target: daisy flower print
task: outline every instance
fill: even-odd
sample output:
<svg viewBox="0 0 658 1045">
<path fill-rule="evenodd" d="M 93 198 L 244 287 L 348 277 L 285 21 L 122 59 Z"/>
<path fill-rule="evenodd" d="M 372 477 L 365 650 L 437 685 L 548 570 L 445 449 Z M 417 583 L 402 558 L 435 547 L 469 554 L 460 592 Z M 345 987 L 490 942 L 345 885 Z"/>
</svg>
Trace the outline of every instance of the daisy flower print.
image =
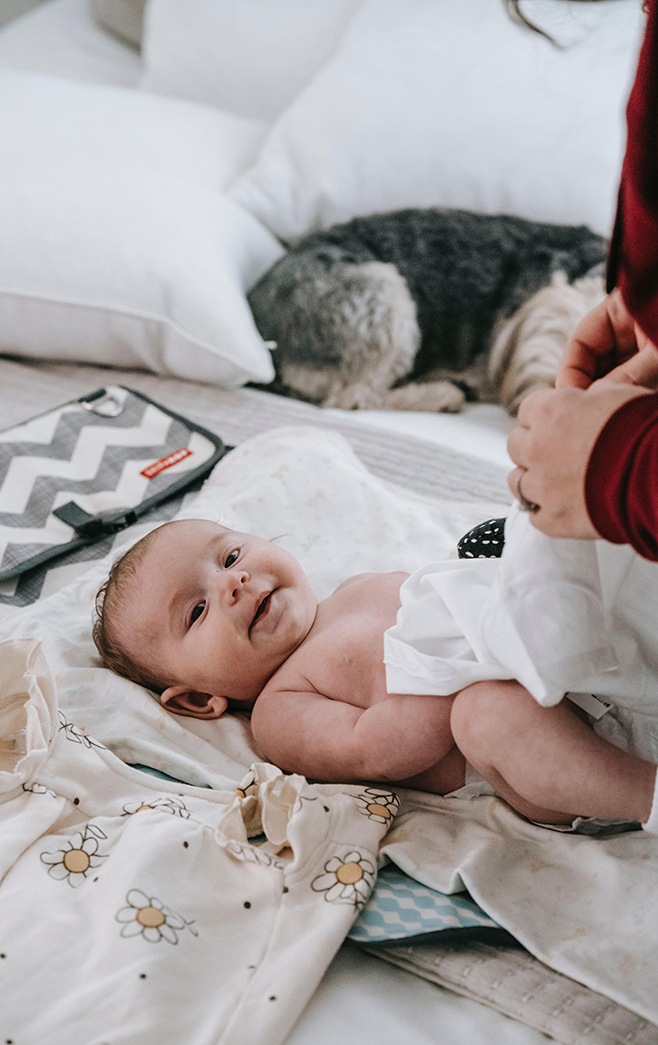
<svg viewBox="0 0 658 1045">
<path fill-rule="evenodd" d="M 99 840 L 107 839 L 105 833 L 95 825 L 88 823 L 83 830 L 66 843 L 64 847 L 52 852 L 42 852 L 39 859 L 48 867 L 48 875 L 58 881 L 67 880 L 69 885 L 74 888 L 80 886 L 89 874 L 102 864 L 107 856 L 99 852 Z"/>
<path fill-rule="evenodd" d="M 324 864 L 324 874 L 317 876 L 310 885 L 314 891 L 324 893 L 324 900 L 331 903 L 352 904 L 359 909 L 365 904 L 374 885 L 376 873 L 375 865 L 358 851 L 352 850 L 342 857 L 334 856 Z"/>
<path fill-rule="evenodd" d="M 179 914 L 167 906 L 155 896 L 149 896 L 139 889 L 130 889 L 126 896 L 126 906 L 120 909 L 115 916 L 117 922 L 122 923 L 121 936 L 127 938 L 140 935 L 150 943 L 159 943 L 162 939 L 174 945 L 179 942 L 178 934 L 187 928 L 195 937 L 199 934 L 192 922 L 188 922 Z"/>
</svg>

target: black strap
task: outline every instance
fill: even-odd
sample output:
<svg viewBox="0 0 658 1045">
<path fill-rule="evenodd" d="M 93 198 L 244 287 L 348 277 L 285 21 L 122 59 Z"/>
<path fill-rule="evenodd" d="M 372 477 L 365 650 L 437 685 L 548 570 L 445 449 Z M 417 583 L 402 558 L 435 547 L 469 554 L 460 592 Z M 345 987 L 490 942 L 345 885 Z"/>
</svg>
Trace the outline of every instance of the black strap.
<svg viewBox="0 0 658 1045">
<path fill-rule="evenodd" d="M 102 513 L 96 516 L 91 515 L 73 501 L 69 501 L 53 511 L 54 515 L 73 528 L 79 536 L 91 538 L 116 533 L 136 522 L 139 516 L 135 509 L 115 510 L 110 513 Z"/>
</svg>

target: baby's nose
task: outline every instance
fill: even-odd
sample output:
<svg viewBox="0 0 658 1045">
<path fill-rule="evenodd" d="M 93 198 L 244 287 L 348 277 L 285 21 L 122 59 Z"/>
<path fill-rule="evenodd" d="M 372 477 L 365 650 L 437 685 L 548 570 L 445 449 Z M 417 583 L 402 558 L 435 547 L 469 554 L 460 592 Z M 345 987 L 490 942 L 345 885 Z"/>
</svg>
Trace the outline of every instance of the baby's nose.
<svg viewBox="0 0 658 1045">
<path fill-rule="evenodd" d="M 228 576 L 228 593 L 232 599 L 236 599 L 239 595 L 244 586 L 250 577 L 246 571 L 231 571 Z"/>
</svg>

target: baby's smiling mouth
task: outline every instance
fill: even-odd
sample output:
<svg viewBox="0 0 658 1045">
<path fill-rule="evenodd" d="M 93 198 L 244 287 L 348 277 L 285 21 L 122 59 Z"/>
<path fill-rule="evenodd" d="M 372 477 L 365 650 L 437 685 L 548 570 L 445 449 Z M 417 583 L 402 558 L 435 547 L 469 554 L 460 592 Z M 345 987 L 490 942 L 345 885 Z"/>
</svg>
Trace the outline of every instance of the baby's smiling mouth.
<svg viewBox="0 0 658 1045">
<path fill-rule="evenodd" d="M 250 630 L 268 611 L 270 604 L 270 600 L 273 593 L 269 592 L 260 599 L 250 626 Z"/>
</svg>

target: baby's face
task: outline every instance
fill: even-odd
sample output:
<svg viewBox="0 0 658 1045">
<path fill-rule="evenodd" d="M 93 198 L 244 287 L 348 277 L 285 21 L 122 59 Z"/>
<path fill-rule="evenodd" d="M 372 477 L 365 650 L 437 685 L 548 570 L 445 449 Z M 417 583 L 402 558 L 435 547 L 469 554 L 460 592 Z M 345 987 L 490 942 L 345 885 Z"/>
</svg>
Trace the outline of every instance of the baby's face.
<svg viewBox="0 0 658 1045">
<path fill-rule="evenodd" d="M 121 646 L 139 663 L 156 672 L 167 686 L 183 685 L 192 691 L 253 703 L 269 678 L 306 637 L 316 616 L 317 602 L 301 567 L 290 554 L 263 539 L 229 530 L 206 520 L 184 520 L 163 527 L 154 538 L 125 593 L 116 629 Z"/>
</svg>

